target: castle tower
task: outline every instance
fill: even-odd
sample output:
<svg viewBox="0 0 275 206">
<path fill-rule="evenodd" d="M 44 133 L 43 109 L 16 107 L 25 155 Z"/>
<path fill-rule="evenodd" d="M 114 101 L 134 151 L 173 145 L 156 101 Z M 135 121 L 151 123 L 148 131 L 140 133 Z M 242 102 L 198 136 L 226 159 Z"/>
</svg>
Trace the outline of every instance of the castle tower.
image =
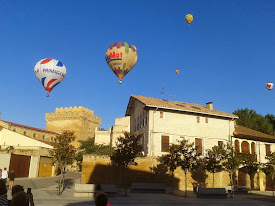
<svg viewBox="0 0 275 206">
<path fill-rule="evenodd" d="M 81 106 L 77 107 L 71 108 L 64 107 L 66 108 L 56 108 L 56 111 L 52 113 L 46 113 L 45 118 L 47 123 L 46 128 L 46 130 L 53 131 L 61 134 L 64 130 L 74 131 L 75 133 L 76 138 L 74 142 L 72 143 L 75 147 L 79 147 L 80 144 L 79 144 L 78 140 L 86 140 L 91 137 L 92 138 L 96 137 L 95 136 L 95 127 L 99 127 L 99 126 L 101 122 L 101 118 L 97 116 L 95 116 L 93 111 L 89 109 L 88 109 Z"/>
</svg>

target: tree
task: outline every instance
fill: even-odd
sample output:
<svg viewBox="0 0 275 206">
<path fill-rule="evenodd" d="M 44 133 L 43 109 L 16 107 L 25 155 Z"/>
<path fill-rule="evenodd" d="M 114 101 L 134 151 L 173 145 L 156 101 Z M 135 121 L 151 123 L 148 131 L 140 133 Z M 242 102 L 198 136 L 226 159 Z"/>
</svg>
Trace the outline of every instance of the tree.
<svg viewBox="0 0 275 206">
<path fill-rule="evenodd" d="M 179 141 L 179 147 L 180 159 L 178 160 L 178 164 L 184 172 L 185 176 L 185 197 L 187 197 L 187 172 L 191 170 L 194 164 L 196 159 L 194 143 L 189 143 L 188 140 L 181 140 L 183 141 Z"/>
<path fill-rule="evenodd" d="M 80 146 L 79 145 L 79 150 L 75 158 L 79 167 L 81 166 L 83 159 L 83 155 L 86 154 L 104 155 L 106 155 L 110 156 L 113 152 L 113 148 L 110 147 L 110 145 L 96 144 L 95 145 L 94 138 L 89 138 L 86 140 L 79 140 Z"/>
<path fill-rule="evenodd" d="M 250 110 L 247 108 L 244 109 L 238 109 L 232 113 L 236 115 L 240 118 L 236 120 L 236 122 L 237 124 L 257 131 L 271 135 L 273 135 L 273 126 L 270 122 L 270 120 L 266 118 L 261 115 L 256 113 L 256 111 L 252 110 Z"/>
<path fill-rule="evenodd" d="M 73 162 L 76 154 L 76 150 L 74 146 L 70 144 L 75 140 L 75 137 L 74 132 L 69 131 L 65 131 L 60 135 L 56 136 L 55 141 L 56 145 L 55 143 L 53 150 L 50 151 L 51 156 L 52 154 L 53 161 L 57 163 L 58 167 L 60 170 L 62 175 L 60 175 L 59 182 L 59 196 L 63 191 L 64 189 L 65 173 L 66 166 L 71 165 Z"/>
<path fill-rule="evenodd" d="M 219 172 L 223 171 L 223 163 L 222 165 L 224 158 L 224 148 L 221 146 L 215 146 L 211 149 L 206 151 L 206 170 L 211 173 L 213 174 L 213 188 L 214 186 L 214 174 Z"/>
<path fill-rule="evenodd" d="M 271 177 L 272 184 L 273 198 L 274 196 L 274 188 L 275 172 L 275 153 L 271 153 L 270 155 L 266 156 L 267 162 L 262 164 L 262 171 L 267 175 Z"/>
<path fill-rule="evenodd" d="M 240 154 L 235 152 L 235 150 L 232 145 L 228 143 L 224 149 L 224 157 L 223 166 L 225 170 L 229 172 L 230 178 L 231 192 L 235 191 L 233 189 L 236 171 L 238 170 L 241 164 L 241 158 Z"/>
<path fill-rule="evenodd" d="M 275 116 L 272 114 L 268 114 L 264 116 L 266 117 L 265 118 L 269 120 L 269 122 L 272 124 L 273 128 L 273 132 L 275 129 Z"/>
<path fill-rule="evenodd" d="M 247 153 L 242 153 L 241 156 L 241 163 L 243 167 L 241 169 L 244 173 L 249 174 L 250 178 L 250 182 L 251 190 L 254 189 L 254 176 L 257 172 L 259 168 L 259 164 L 256 162 L 255 155 Z"/>
<path fill-rule="evenodd" d="M 206 160 L 207 159 L 198 157 L 194 163 L 194 164 L 191 169 L 191 176 L 196 182 L 197 183 L 193 183 L 194 188 L 195 187 L 199 186 L 200 187 L 207 187 L 206 180 L 208 176 L 206 173 Z"/>
<path fill-rule="evenodd" d="M 140 141 L 143 135 L 144 134 L 138 134 L 126 132 L 124 132 L 124 137 L 119 137 L 116 142 L 116 148 L 115 148 L 113 153 L 110 157 L 112 163 L 125 169 L 125 179 L 127 182 L 127 170 L 129 165 L 137 165 L 136 161 L 135 163 L 135 158 L 140 154 L 142 150 L 142 145 L 141 147 Z M 127 196 L 127 187 L 125 182 L 125 196 Z"/>
<path fill-rule="evenodd" d="M 178 166 L 178 162 L 180 161 L 179 145 L 175 144 L 173 144 L 169 146 L 169 154 L 163 155 L 160 157 L 158 159 L 159 162 L 167 166 L 172 175 L 172 180 L 174 177 L 174 172 Z M 173 182 L 172 184 L 172 193 L 173 191 Z"/>
</svg>

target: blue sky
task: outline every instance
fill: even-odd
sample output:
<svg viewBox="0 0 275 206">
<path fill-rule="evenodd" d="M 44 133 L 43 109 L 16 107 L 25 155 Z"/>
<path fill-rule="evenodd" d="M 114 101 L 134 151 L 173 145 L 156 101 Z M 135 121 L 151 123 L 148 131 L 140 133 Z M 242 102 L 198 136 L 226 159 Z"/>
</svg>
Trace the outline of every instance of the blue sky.
<svg viewBox="0 0 275 206">
<path fill-rule="evenodd" d="M 212 101 L 215 109 L 231 113 L 236 109 L 245 108 L 254 109 L 258 113 L 264 115 L 268 113 L 275 114 L 275 89 L 269 92 L 265 87 L 266 82 L 275 82 L 275 1 L 269 0 L 256 1 L 250 0 L 196 0 L 192 1 L 178 0 L 141 0 L 137 1 L 131 0 L 102 1 L 90 0 L 0 0 L 0 60 L 1 79 L 0 84 L 1 92 L 0 105 L 1 119 L 38 128 L 46 129 L 45 113 L 54 112 L 56 107 L 84 106 L 94 111 L 95 115 L 103 118 L 100 126 L 107 129 L 114 124 L 114 119 L 125 115 L 126 108 L 131 94 L 162 98 L 160 90 L 164 88 L 165 99 L 202 104 Z M 118 80 L 105 61 L 105 52 L 108 46 L 117 41 L 124 41 L 137 46 L 138 59 L 136 66 L 124 77 L 122 85 L 118 84 Z M 45 97 L 46 93 L 34 74 L 34 67 L 37 61 L 44 58 L 52 58 L 60 60 L 67 67 L 67 75 L 61 84 L 54 88 L 49 98 Z M 185 22 L 184 18 L 189 12 L 195 17 L 190 27 Z M 180 75 L 175 74 L 176 69 L 180 69 Z"/>
</svg>

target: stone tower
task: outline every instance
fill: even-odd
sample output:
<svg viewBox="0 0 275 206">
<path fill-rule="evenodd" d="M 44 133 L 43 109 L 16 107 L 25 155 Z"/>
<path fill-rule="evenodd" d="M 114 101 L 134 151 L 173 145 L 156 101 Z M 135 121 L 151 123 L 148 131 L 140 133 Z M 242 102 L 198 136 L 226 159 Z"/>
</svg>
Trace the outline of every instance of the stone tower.
<svg viewBox="0 0 275 206">
<path fill-rule="evenodd" d="M 64 130 L 74 131 L 75 133 L 76 138 L 74 142 L 72 143 L 75 147 L 79 147 L 80 144 L 79 144 L 78 140 L 86 140 L 91 137 L 92 138 L 96 137 L 95 136 L 95 127 L 99 127 L 99 126 L 101 122 L 101 118 L 97 116 L 95 116 L 93 111 L 89 109 L 88 109 L 81 106 L 77 107 L 71 108 L 64 107 L 66 108 L 56 108 L 56 111 L 52 113 L 46 113 L 45 118 L 47 123 L 46 126 L 46 130 L 53 131 L 61 134 Z"/>
</svg>

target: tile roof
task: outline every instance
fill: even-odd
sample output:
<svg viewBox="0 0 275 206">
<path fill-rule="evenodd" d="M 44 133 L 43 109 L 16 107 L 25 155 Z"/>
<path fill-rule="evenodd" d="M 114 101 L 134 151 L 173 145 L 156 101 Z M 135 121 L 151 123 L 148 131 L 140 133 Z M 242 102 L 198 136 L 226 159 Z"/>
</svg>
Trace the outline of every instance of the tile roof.
<svg viewBox="0 0 275 206">
<path fill-rule="evenodd" d="M 20 127 L 33 130 L 46 133 L 52 134 L 59 135 L 59 133 L 54 132 L 41 129 L 36 128 L 23 125 L 15 123 L 2 120 L 0 120 L 1 121 L 11 125 Z"/>
<path fill-rule="evenodd" d="M 237 125 L 235 125 L 235 129 L 233 133 L 234 137 L 244 139 L 249 139 L 258 141 L 271 142 L 275 142 L 275 136 L 273 136 L 263 133 L 260 132 L 243 126 Z"/>
<path fill-rule="evenodd" d="M 137 99 L 139 101 L 149 107 L 155 107 L 179 111 L 183 111 L 195 113 L 205 114 L 215 116 L 226 117 L 233 118 L 237 119 L 238 117 L 236 115 L 220 111 L 219 110 L 209 109 L 205 106 L 204 106 L 197 104 L 181 102 L 176 101 L 172 101 L 143 96 L 137 95 L 131 95 L 131 98 Z M 126 112 L 126 116 L 128 114 L 127 110 Z"/>
</svg>

